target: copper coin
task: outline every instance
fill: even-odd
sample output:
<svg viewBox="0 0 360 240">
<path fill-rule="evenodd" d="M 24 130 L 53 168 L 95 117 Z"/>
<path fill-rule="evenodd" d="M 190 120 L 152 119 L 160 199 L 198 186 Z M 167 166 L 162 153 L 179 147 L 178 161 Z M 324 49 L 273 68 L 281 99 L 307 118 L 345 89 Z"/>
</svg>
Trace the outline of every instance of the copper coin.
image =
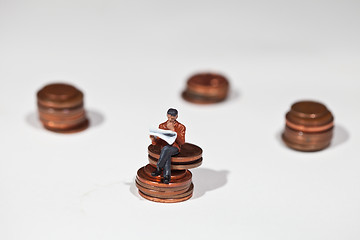
<svg viewBox="0 0 360 240">
<path fill-rule="evenodd" d="M 156 167 L 153 166 L 149 164 L 144 167 L 144 170 L 147 175 L 160 180 L 163 179 L 163 175 L 162 173 L 158 176 L 155 177 L 150 174 L 156 170 Z M 186 170 L 174 170 L 176 171 L 171 171 L 171 179 L 179 179 L 183 178 L 186 174 Z"/>
<path fill-rule="evenodd" d="M 146 199 L 151 201 L 163 203 L 175 203 L 185 201 L 191 198 L 193 193 L 193 190 L 189 190 L 188 195 L 184 197 L 178 198 L 163 198 L 153 197 L 148 195 L 144 193 L 139 190 L 139 194 Z"/>
<path fill-rule="evenodd" d="M 221 102 L 224 100 L 223 98 L 213 97 L 204 96 L 193 93 L 189 91 L 184 91 L 182 94 L 183 99 L 189 102 L 196 104 L 211 104 Z"/>
<path fill-rule="evenodd" d="M 289 139 L 290 140 L 295 143 L 312 144 L 318 142 L 326 142 L 324 141 L 330 142 L 331 139 L 333 135 L 333 128 L 320 132 L 304 132 L 295 130 L 285 126 L 285 130 L 283 134 L 285 138 Z"/>
<path fill-rule="evenodd" d="M 194 185 L 191 183 L 190 187 L 183 192 L 179 193 L 180 192 L 173 192 L 173 194 L 171 194 L 168 192 L 165 193 L 167 194 L 163 194 L 163 192 L 159 192 L 151 190 L 149 192 L 148 189 L 141 189 L 139 188 L 140 191 L 145 194 L 151 197 L 154 197 L 164 199 L 173 199 L 182 198 L 187 196 L 191 193 L 192 194 Z M 144 190 L 146 191 L 143 191 Z"/>
<path fill-rule="evenodd" d="M 171 179 L 169 184 L 164 184 L 166 183 L 161 182 L 161 179 L 152 177 L 153 176 L 148 176 L 145 172 L 144 167 L 143 167 L 139 169 L 137 173 L 137 177 L 140 181 L 153 186 L 169 188 L 174 187 L 182 187 L 187 185 L 191 182 L 192 176 L 191 172 L 190 171 L 186 171 L 186 173 L 184 177 L 180 179 Z"/>
<path fill-rule="evenodd" d="M 70 120 L 63 119 L 59 119 L 55 121 L 53 120 L 49 120 L 45 119 L 40 116 L 40 119 L 42 122 L 44 124 L 57 129 L 66 129 L 75 127 L 83 123 L 85 118 L 81 118 Z"/>
<path fill-rule="evenodd" d="M 83 93 L 74 87 L 70 85 L 61 83 L 55 83 L 46 86 L 37 92 L 37 96 L 38 102 L 43 106 L 57 108 L 70 108 L 77 105 L 81 104 L 83 101 Z"/>
<path fill-rule="evenodd" d="M 196 74 L 189 78 L 187 82 L 187 90 L 189 90 L 195 93 L 197 93 L 204 96 L 225 97 L 229 87 L 229 83 L 227 79 L 223 76 L 219 74 L 211 73 L 198 73 L 200 74 Z"/>
<path fill-rule="evenodd" d="M 202 73 L 191 76 L 187 82 L 186 88 L 182 95 L 185 100 L 195 103 L 203 104 L 210 103 L 214 103 L 219 102 L 225 100 L 228 94 L 229 87 L 229 83 L 227 79 L 223 76 L 219 74 L 209 73 Z"/>
<path fill-rule="evenodd" d="M 312 133 L 300 132 L 287 127 L 286 127 L 284 132 L 282 136 L 283 140 L 286 144 L 288 146 L 294 149 L 301 151 L 316 151 L 321 150 L 325 148 L 330 145 L 332 134 L 333 136 L 333 129 L 328 130 L 324 132 L 316 133 Z"/>
<path fill-rule="evenodd" d="M 181 146 L 181 148 L 180 153 L 172 157 L 171 162 L 174 163 L 185 163 L 194 161 L 200 159 L 202 156 L 202 152 L 203 152 L 201 148 L 193 144 L 189 143 L 185 143 L 185 144 Z M 159 160 L 161 149 L 162 148 L 158 145 L 149 145 L 148 150 L 149 155 Z"/>
<path fill-rule="evenodd" d="M 284 132 L 282 136 L 283 140 L 287 146 L 300 151 L 316 151 L 324 149 L 330 144 L 333 134 L 334 123 L 333 122 L 334 118 L 330 111 L 326 107 L 326 106 L 320 103 L 311 101 L 302 101 L 296 103 L 291 106 L 291 110 L 286 115 L 286 124 Z"/>
<path fill-rule="evenodd" d="M 149 188 L 147 188 L 141 185 L 137 182 L 136 183 L 136 187 L 141 191 L 146 194 L 150 196 L 157 197 L 168 197 L 172 198 L 181 194 L 183 194 L 188 191 L 189 188 L 192 184 L 188 187 L 180 190 L 172 191 L 162 191 L 156 190 Z"/>
<path fill-rule="evenodd" d="M 329 124 L 329 123 L 333 122 L 334 119 L 330 111 L 326 107 L 326 106 L 320 103 L 312 101 L 302 101 L 294 103 L 291 107 L 291 109 L 286 115 L 287 121 L 292 123 L 296 125 L 302 125 L 310 127 L 317 127 Z"/>
<path fill-rule="evenodd" d="M 291 112 L 295 115 L 297 115 L 302 118 L 313 118 L 311 119 L 319 118 L 322 116 L 326 115 L 329 111 L 327 110 L 326 106 L 318 102 L 310 101 L 302 101 L 294 103 L 291 107 Z"/>
<path fill-rule="evenodd" d="M 43 126 L 47 129 L 54 132 L 61 133 L 75 133 L 80 132 L 88 128 L 89 126 L 89 122 L 86 118 L 81 124 L 74 126 L 70 128 L 58 129 L 60 128 L 54 128 L 50 125 L 46 125 L 43 121 Z"/>
<path fill-rule="evenodd" d="M 163 187 L 158 185 L 159 184 L 153 185 L 147 184 L 143 182 L 137 177 L 136 178 L 135 183 L 145 188 L 153 190 L 160 192 L 174 192 L 179 191 L 186 190 L 190 187 L 191 181 L 189 184 L 179 187 L 171 187 L 167 186 Z"/>
<path fill-rule="evenodd" d="M 85 112 L 83 109 L 82 111 L 75 114 L 69 114 L 69 113 L 61 115 L 48 114 L 40 112 L 39 111 L 39 116 L 41 120 L 48 121 L 62 122 L 69 121 L 83 120 L 86 116 Z"/>
<path fill-rule="evenodd" d="M 202 158 L 199 159 L 194 161 L 183 163 L 171 163 L 171 169 L 174 170 L 185 170 L 199 167 L 202 163 Z M 150 164 L 155 167 L 156 167 L 158 159 L 154 158 L 149 155 L 148 154 L 148 159 Z"/>
<path fill-rule="evenodd" d="M 320 132 L 325 131 L 332 128 L 334 125 L 334 123 L 332 122 L 330 122 L 324 125 L 316 126 L 310 126 L 298 124 L 293 123 L 288 120 L 286 120 L 286 126 L 287 126 L 295 130 L 305 132 Z"/>
<path fill-rule="evenodd" d="M 319 151 L 326 148 L 330 145 L 330 141 L 317 143 L 307 144 L 303 144 L 295 143 L 290 141 L 283 135 L 282 134 L 282 138 L 285 144 L 289 147 L 296 150 L 306 152 L 312 152 Z"/>
<path fill-rule="evenodd" d="M 83 104 L 81 104 L 77 106 L 69 108 L 52 108 L 44 106 L 43 106 L 40 104 L 38 104 L 38 111 L 41 113 L 45 114 L 49 114 L 57 116 L 57 115 L 59 116 L 76 114 L 85 110 Z"/>
</svg>

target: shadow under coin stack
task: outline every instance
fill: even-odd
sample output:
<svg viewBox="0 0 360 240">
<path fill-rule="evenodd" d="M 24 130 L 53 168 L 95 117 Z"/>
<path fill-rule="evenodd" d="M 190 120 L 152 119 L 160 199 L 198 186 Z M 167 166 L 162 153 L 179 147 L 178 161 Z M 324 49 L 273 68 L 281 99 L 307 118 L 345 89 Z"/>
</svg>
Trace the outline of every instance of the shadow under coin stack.
<svg viewBox="0 0 360 240">
<path fill-rule="evenodd" d="M 61 133 L 70 133 L 82 131 L 88 127 L 89 123 L 83 105 L 83 92 L 68 84 L 57 83 L 55 84 L 51 84 L 44 87 L 37 93 L 37 100 L 39 117 L 44 127 L 49 130 Z"/>
<path fill-rule="evenodd" d="M 286 145 L 296 150 L 303 151 L 316 151 L 321 150 L 329 146 L 333 135 L 334 118 L 330 111 L 321 103 L 310 101 L 302 101 L 296 103 L 291 106 L 291 110 L 286 115 L 286 125 L 282 137 Z"/>
<path fill-rule="evenodd" d="M 194 186 L 192 182 L 192 174 L 188 169 L 194 168 L 200 166 L 202 163 L 202 149 L 194 144 L 186 143 L 181 147 L 180 153 L 172 157 L 171 162 L 171 180 L 169 184 L 163 183 L 163 178 L 162 173 L 158 177 L 151 176 L 151 173 L 155 171 L 157 162 L 160 156 L 161 148 L 157 145 L 150 145 L 148 148 L 148 154 L 149 164 L 139 169 L 137 173 L 136 182 L 135 180 L 140 195 L 146 199 L 157 202 L 166 203 L 170 203 L 181 202 L 189 199 L 192 197 Z"/>
<path fill-rule="evenodd" d="M 229 89 L 229 83 L 227 79 L 223 76 L 218 74 L 208 73 L 204 73 L 200 74 L 193 75 L 187 82 L 186 90 L 182 93 L 182 97 L 186 100 L 193 103 L 200 104 L 208 104 L 220 102 L 226 99 Z"/>
</svg>

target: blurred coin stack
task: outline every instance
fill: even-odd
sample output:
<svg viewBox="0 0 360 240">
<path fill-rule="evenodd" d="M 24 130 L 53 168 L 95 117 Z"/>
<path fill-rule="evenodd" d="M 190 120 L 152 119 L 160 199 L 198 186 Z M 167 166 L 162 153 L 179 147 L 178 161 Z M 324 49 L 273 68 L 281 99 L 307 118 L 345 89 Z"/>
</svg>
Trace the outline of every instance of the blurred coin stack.
<svg viewBox="0 0 360 240">
<path fill-rule="evenodd" d="M 49 130 L 61 133 L 70 133 L 82 131 L 88 127 L 89 123 L 84 109 L 83 94 L 81 91 L 70 85 L 61 83 L 56 83 L 47 85 L 37 92 L 37 101 L 39 117 L 44 127 Z"/>
<path fill-rule="evenodd" d="M 223 76 L 219 74 L 209 73 L 202 73 L 191 76 L 187 82 L 185 91 L 183 91 L 182 96 L 184 99 L 190 102 L 200 104 L 208 104 L 220 102 L 225 100 L 228 94 L 229 88 L 229 83 L 227 79 Z"/>
<path fill-rule="evenodd" d="M 331 112 L 321 103 L 310 101 L 303 101 L 295 103 L 291 106 L 291 110 L 286 115 L 286 125 L 282 137 L 286 145 L 296 150 L 303 151 L 316 151 L 321 150 L 329 146 L 333 135 L 334 122 L 334 118 Z"/>
<path fill-rule="evenodd" d="M 160 146 L 154 145 L 150 145 L 148 148 L 148 152 L 149 164 L 139 169 L 137 173 L 136 182 L 135 180 L 140 195 L 146 199 L 157 202 L 168 203 L 172 203 L 184 201 L 189 199 L 192 197 L 194 186 L 192 182 L 192 174 L 188 169 L 194 168 L 200 166 L 202 163 L 202 149 L 194 144 L 186 143 L 181 147 L 180 153 L 172 157 L 171 162 L 171 180 L 169 184 L 164 184 L 162 175 L 154 177 L 150 174 L 155 171 L 157 162 L 160 156 L 161 149 Z"/>
</svg>

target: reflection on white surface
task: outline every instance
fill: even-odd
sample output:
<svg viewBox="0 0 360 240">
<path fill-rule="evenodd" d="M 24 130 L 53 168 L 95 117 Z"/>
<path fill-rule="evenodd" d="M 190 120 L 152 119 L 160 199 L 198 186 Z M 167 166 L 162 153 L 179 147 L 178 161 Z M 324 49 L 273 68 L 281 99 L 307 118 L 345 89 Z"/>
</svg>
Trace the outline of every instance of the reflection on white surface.
<svg viewBox="0 0 360 240">
<path fill-rule="evenodd" d="M 201 197 L 207 193 L 207 192 L 214 191 L 226 185 L 229 172 L 230 171 L 224 170 L 214 170 L 206 168 L 203 168 L 200 166 L 201 167 L 191 170 L 193 175 L 194 191 L 192 199 L 196 199 Z"/>
<path fill-rule="evenodd" d="M 25 120 L 27 123 L 28 124 L 32 127 L 36 129 L 44 129 L 44 127 L 42 125 L 37 112 L 31 112 L 26 115 Z"/>
<path fill-rule="evenodd" d="M 105 120 L 105 118 L 103 114 L 99 111 L 90 109 L 86 109 L 86 113 L 88 118 L 90 122 L 90 127 L 97 127 L 101 125 Z"/>
<path fill-rule="evenodd" d="M 336 147 L 342 145 L 349 140 L 350 136 L 349 132 L 346 128 L 341 125 L 335 123 L 334 130 L 334 132 L 333 139 L 332 139 L 330 147 Z"/>
</svg>

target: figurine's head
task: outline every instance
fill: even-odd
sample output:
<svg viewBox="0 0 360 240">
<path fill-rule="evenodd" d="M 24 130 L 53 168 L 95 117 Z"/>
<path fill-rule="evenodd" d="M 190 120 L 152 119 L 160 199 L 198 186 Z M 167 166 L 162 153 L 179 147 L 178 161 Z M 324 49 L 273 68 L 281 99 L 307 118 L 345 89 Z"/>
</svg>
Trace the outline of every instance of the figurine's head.
<svg viewBox="0 0 360 240">
<path fill-rule="evenodd" d="M 167 112 L 167 117 L 169 122 L 173 122 L 177 119 L 178 115 L 178 111 L 176 109 L 170 108 Z"/>
</svg>

